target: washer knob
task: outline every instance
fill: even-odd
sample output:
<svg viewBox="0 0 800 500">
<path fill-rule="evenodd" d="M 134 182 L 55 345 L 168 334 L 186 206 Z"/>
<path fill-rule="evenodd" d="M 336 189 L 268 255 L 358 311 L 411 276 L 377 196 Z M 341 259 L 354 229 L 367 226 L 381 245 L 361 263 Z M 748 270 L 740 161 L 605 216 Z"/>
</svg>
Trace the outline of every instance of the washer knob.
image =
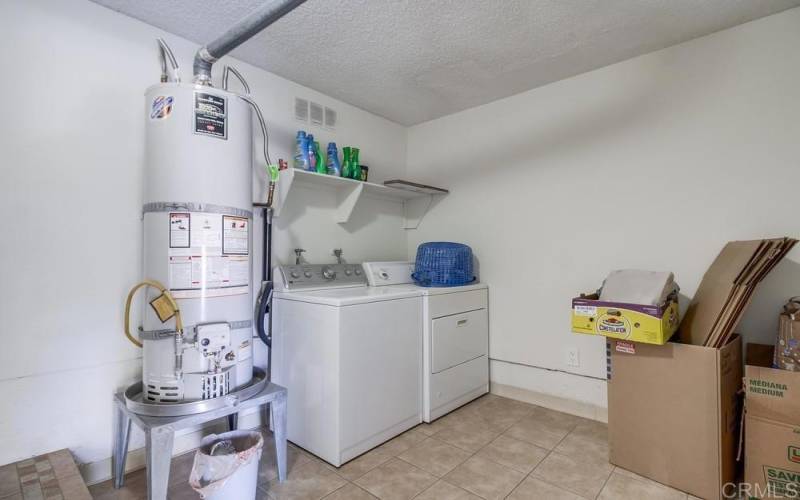
<svg viewBox="0 0 800 500">
<path fill-rule="evenodd" d="M 336 276 L 336 272 L 331 269 L 331 268 L 327 266 L 322 269 L 322 274 L 325 279 L 330 280 L 334 279 Z"/>
<path fill-rule="evenodd" d="M 361 269 L 358 267 L 356 267 L 354 271 L 355 273 L 355 275 L 360 276 L 362 273 Z"/>
<path fill-rule="evenodd" d="M 346 276 L 350 276 L 352 273 L 352 269 L 350 268 L 345 268 L 345 272 L 344 270 Z"/>
<path fill-rule="evenodd" d="M 292 278 L 296 279 L 300 277 L 300 273 L 294 270 L 290 272 L 290 274 Z"/>
<path fill-rule="evenodd" d="M 305 270 L 304 275 L 306 278 L 310 278 L 312 277 L 312 273 L 310 271 L 306 271 Z"/>
</svg>

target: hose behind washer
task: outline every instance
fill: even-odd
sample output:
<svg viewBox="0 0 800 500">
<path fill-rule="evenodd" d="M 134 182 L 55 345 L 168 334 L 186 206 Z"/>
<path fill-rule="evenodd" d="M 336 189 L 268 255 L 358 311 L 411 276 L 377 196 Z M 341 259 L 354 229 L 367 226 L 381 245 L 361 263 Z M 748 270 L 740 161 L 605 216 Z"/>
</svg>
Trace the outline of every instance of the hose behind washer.
<svg viewBox="0 0 800 500">
<path fill-rule="evenodd" d="M 262 274 L 262 289 L 258 303 L 256 318 L 256 327 L 259 338 L 270 348 L 271 355 L 271 328 L 267 329 L 265 326 L 265 320 L 270 311 L 273 289 L 271 264 L 272 252 L 271 244 L 272 234 L 272 207 L 266 207 L 263 211 L 263 218 L 264 222 L 263 235 Z"/>
</svg>

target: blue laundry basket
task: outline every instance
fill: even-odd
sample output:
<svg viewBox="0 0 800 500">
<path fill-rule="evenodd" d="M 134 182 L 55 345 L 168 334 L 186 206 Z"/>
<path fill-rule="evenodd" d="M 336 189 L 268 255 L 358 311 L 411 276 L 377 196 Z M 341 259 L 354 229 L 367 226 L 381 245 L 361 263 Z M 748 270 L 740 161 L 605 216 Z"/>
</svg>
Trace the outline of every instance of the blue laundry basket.
<svg viewBox="0 0 800 500">
<path fill-rule="evenodd" d="M 428 242 L 418 246 L 415 265 L 415 270 L 412 277 L 417 284 L 424 287 L 447 287 L 464 285 L 474 281 L 472 251 L 470 247 L 464 244 L 448 242 Z"/>
</svg>

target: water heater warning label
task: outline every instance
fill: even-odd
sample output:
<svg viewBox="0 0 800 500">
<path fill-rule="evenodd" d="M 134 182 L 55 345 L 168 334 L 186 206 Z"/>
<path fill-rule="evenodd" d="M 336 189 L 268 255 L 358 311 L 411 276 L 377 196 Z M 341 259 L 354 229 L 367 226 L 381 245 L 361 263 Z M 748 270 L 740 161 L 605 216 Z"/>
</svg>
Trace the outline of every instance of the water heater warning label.
<svg viewBox="0 0 800 500">
<path fill-rule="evenodd" d="M 175 298 L 193 298 L 235 295 L 248 293 L 250 272 L 249 245 L 249 219 L 210 213 L 188 212 L 179 213 L 174 212 L 169 214 L 169 288 Z"/>
<path fill-rule="evenodd" d="M 227 139 L 227 129 L 226 98 L 209 93 L 199 92 L 194 92 L 195 101 L 194 106 L 194 130 L 196 134 L 208 135 L 223 139 Z"/>
<path fill-rule="evenodd" d="M 189 248 L 190 246 L 191 223 L 190 214 L 188 213 L 170 213 L 170 235 L 169 240 L 170 248 Z"/>
<path fill-rule="evenodd" d="M 247 255 L 249 252 L 249 222 L 247 218 L 230 216 L 223 216 L 223 238 L 222 242 L 223 248 L 222 252 L 226 255 Z"/>
</svg>

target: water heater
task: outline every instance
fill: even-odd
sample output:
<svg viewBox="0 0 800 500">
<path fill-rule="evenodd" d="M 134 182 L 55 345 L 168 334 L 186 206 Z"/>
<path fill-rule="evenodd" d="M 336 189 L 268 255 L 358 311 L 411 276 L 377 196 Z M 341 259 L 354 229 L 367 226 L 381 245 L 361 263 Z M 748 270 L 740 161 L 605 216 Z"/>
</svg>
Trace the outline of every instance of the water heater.
<svg viewBox="0 0 800 500">
<path fill-rule="evenodd" d="M 145 277 L 162 283 L 177 304 L 183 324 L 183 340 L 176 341 L 175 330 L 148 304 L 158 299 L 162 292 L 148 287 L 140 337 L 143 348 L 143 400 L 159 403 L 215 398 L 246 384 L 252 379 L 252 323 L 253 313 L 251 252 L 253 136 L 250 106 L 236 94 L 209 86 L 168 82 L 151 86 L 145 93 L 146 134 L 145 179 L 143 214 L 143 264 Z"/>
<path fill-rule="evenodd" d="M 215 40 L 201 47 L 194 56 L 192 83 L 181 83 L 177 60 L 163 39 L 158 39 L 162 81 L 145 90 L 145 154 L 143 220 L 143 280 L 128 293 L 125 309 L 125 336 L 143 350 L 142 384 L 133 384 L 126 392 L 126 404 L 137 412 L 159 416 L 185 414 L 209 410 L 205 401 L 235 393 L 242 398 L 265 383 L 263 372 L 254 375 L 253 361 L 252 202 L 253 135 L 251 110 L 255 111 L 264 140 L 263 153 L 271 177 L 264 211 L 265 235 L 269 235 L 272 195 L 279 170 L 269 160 L 267 128 L 259 107 L 249 96 L 249 86 L 240 73 L 231 67 L 224 68 L 221 90 L 212 86 L 212 66 L 218 59 L 301 4 L 305 0 L 275 0 L 259 6 Z M 270 338 L 264 328 L 271 288 L 268 276 L 262 280 L 257 329 L 260 338 L 269 346 Z M 131 306 L 135 293 L 143 287 L 147 293 L 138 334 L 131 333 Z M 244 91 L 242 95 L 226 91 L 229 72 L 238 78 Z M 265 256 L 270 255 L 265 236 Z M 217 399 L 222 405 L 231 398 Z"/>
</svg>

